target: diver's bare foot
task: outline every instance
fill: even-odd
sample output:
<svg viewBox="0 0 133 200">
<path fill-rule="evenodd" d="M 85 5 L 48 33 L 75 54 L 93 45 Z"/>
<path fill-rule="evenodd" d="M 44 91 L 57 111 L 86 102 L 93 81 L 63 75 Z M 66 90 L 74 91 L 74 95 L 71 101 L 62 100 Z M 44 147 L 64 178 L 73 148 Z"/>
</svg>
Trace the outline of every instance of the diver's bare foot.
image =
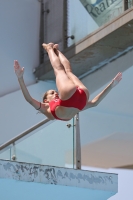
<svg viewBox="0 0 133 200">
<path fill-rule="evenodd" d="M 42 45 L 44 49 L 48 52 L 49 49 L 53 49 L 54 43 L 51 43 L 47 44 L 43 43 Z"/>
<path fill-rule="evenodd" d="M 58 44 L 54 44 L 53 49 L 54 49 L 58 50 L 59 49 L 59 45 Z"/>
<path fill-rule="evenodd" d="M 42 46 L 47 52 L 47 44 L 43 43 Z"/>
</svg>

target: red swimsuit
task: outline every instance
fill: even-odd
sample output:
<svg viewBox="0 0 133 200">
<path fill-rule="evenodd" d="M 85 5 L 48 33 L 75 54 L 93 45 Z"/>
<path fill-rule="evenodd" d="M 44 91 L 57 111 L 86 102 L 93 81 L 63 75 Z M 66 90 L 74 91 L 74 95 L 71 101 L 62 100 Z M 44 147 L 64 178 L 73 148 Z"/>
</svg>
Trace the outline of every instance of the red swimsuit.
<svg viewBox="0 0 133 200">
<path fill-rule="evenodd" d="M 81 88 L 77 88 L 77 89 L 73 95 L 67 100 L 62 100 L 59 98 L 57 98 L 53 100 L 50 102 L 49 103 L 50 109 L 52 114 L 56 119 L 61 120 L 67 121 L 70 119 L 61 119 L 56 116 L 55 110 L 57 106 L 72 107 L 76 108 L 80 110 L 82 110 L 85 106 L 87 101 L 87 97 L 85 92 Z"/>
</svg>

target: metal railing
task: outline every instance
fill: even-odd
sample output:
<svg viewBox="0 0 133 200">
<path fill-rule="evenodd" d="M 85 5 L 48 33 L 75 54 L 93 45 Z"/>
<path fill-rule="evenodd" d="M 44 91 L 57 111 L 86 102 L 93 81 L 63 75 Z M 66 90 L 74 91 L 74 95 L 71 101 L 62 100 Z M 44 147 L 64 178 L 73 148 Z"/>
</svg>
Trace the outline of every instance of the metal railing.
<svg viewBox="0 0 133 200">
<path fill-rule="evenodd" d="M 49 122 L 51 120 L 48 119 L 46 119 L 37 124 L 27 130 L 23 132 L 17 136 L 8 141 L 0 146 L 0 151 L 12 144 L 16 142 L 18 140 L 22 138 L 30 133 L 32 132 L 30 131 L 33 131 L 43 125 Z"/>
</svg>

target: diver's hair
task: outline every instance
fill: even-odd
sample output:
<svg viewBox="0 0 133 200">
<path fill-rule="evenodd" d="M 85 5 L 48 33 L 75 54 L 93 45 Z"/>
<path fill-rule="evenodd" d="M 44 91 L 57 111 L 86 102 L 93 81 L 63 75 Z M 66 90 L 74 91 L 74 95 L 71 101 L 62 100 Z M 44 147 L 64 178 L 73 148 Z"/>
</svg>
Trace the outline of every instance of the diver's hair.
<svg viewBox="0 0 133 200">
<path fill-rule="evenodd" d="M 45 99 L 47 100 L 48 91 L 50 90 L 46 91 L 43 96 L 43 103 Z"/>
</svg>

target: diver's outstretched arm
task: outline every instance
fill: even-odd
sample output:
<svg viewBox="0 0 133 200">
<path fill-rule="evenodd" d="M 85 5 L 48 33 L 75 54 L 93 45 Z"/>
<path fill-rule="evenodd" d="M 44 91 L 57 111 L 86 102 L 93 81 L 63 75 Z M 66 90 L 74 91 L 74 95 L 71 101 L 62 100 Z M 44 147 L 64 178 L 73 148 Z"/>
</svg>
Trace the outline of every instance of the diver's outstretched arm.
<svg viewBox="0 0 133 200">
<path fill-rule="evenodd" d="M 38 110 L 39 109 L 41 108 L 41 103 L 31 97 L 28 91 L 24 82 L 23 76 L 24 72 L 24 68 L 25 67 L 21 68 L 17 60 L 15 60 L 14 63 L 14 69 L 20 85 L 20 87 L 25 98 L 27 102 L 29 102 L 34 108 Z"/>
<path fill-rule="evenodd" d="M 91 107 L 97 106 L 105 97 L 110 91 L 111 89 L 119 83 L 122 78 L 122 74 L 123 73 L 119 72 L 108 86 L 100 93 L 94 98 L 90 101 L 89 100 L 87 104 L 83 110 L 87 109 Z"/>
</svg>

